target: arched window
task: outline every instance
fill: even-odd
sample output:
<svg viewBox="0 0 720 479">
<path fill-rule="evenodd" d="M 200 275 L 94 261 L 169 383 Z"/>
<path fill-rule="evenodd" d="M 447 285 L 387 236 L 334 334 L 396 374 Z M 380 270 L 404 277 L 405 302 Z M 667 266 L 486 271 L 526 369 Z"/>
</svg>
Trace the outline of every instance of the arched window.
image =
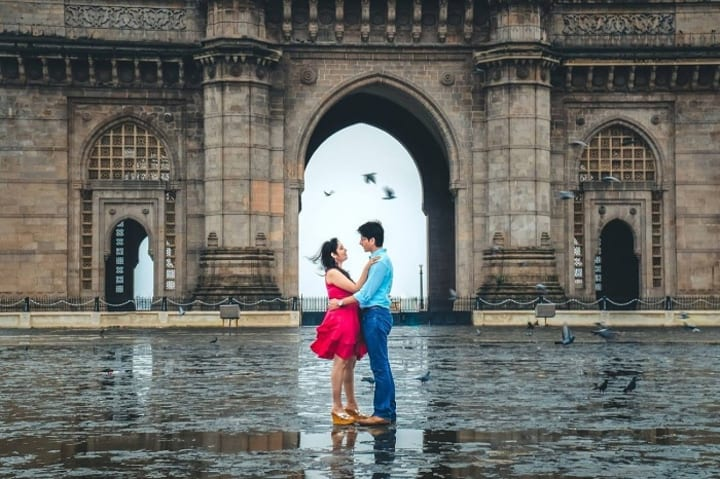
<svg viewBox="0 0 720 479">
<path fill-rule="evenodd" d="M 170 162 L 163 144 L 155 135 L 132 121 L 127 121 L 111 128 L 98 139 L 91 149 L 88 166 L 88 180 L 115 180 L 170 181 Z"/>
<path fill-rule="evenodd" d="M 656 182 L 655 156 L 643 139 L 632 130 L 622 125 L 613 125 L 597 133 L 591 140 L 581 155 L 579 169 L 579 182 L 585 182 L 600 181 L 612 177 L 624 182 Z"/>
</svg>

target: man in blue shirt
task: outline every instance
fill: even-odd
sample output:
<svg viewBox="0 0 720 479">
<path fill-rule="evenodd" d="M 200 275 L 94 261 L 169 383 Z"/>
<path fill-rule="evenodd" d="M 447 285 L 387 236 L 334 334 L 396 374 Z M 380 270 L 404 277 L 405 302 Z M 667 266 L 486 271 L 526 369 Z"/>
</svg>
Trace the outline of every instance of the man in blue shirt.
<svg viewBox="0 0 720 479">
<path fill-rule="evenodd" d="M 375 382 L 373 415 L 369 417 L 357 417 L 357 424 L 365 426 L 387 425 L 396 422 L 395 384 L 389 362 L 388 349 L 388 336 L 392 328 L 393 320 L 390 311 L 391 300 L 390 295 L 393 279 L 393 267 L 384 245 L 384 230 L 380 222 L 370 221 L 360 226 L 357 231 L 361 235 L 360 244 L 365 252 L 369 252 L 371 257 L 380 256 L 379 260 L 371 266 L 366 282 L 354 295 L 339 299 L 330 300 L 329 308 L 341 307 L 345 304 L 357 302 L 362 310 L 361 326 Z"/>
</svg>

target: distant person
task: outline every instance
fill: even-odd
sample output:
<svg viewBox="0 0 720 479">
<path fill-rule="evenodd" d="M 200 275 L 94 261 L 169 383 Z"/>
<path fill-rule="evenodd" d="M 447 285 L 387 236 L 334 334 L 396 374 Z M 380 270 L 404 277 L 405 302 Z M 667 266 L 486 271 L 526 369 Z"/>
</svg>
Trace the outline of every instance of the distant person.
<svg viewBox="0 0 720 479">
<path fill-rule="evenodd" d="M 367 280 L 357 292 L 350 296 L 330 301 L 329 310 L 344 305 L 358 303 L 362 309 L 361 326 L 375 382 L 373 416 L 357 419 L 357 424 L 365 426 L 387 425 L 396 422 L 395 384 L 389 362 L 388 347 L 388 338 L 393 322 L 390 310 L 391 302 L 390 293 L 393 280 L 393 267 L 384 245 L 384 229 L 379 221 L 369 221 L 357 228 L 360 235 L 360 244 L 364 251 L 371 253 L 371 259 L 379 257 L 378 262 L 370 269 Z"/>
<path fill-rule="evenodd" d="M 331 417 L 334 425 L 352 425 L 358 417 L 368 417 L 360 413 L 354 390 L 354 372 L 356 361 L 368 352 L 362 338 L 360 327 L 359 308 L 357 304 L 344 304 L 341 300 L 338 308 L 328 310 L 322 322 L 316 329 L 316 338 L 310 347 L 320 358 L 333 360 L 331 375 L 332 404 Z M 346 297 L 357 291 L 366 281 L 370 267 L 377 259 L 370 259 L 366 264 L 357 283 L 353 282 L 349 274 L 341 267 L 348 257 L 346 248 L 336 237 L 322 243 L 320 251 L 315 257 L 311 258 L 314 262 L 320 261 L 325 273 L 324 277 L 329 299 Z M 343 389 L 347 405 L 343 406 L 342 396 Z"/>
</svg>

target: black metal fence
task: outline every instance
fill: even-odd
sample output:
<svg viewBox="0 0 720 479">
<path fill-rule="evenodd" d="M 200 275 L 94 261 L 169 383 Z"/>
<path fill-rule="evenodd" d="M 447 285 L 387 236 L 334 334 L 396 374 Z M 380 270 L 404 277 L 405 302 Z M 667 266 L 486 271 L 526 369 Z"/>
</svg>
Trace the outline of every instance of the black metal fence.
<svg viewBox="0 0 720 479">
<path fill-rule="evenodd" d="M 241 311 L 288 311 L 323 312 L 327 309 L 328 297 L 291 297 L 287 298 L 239 297 L 229 297 L 214 301 L 210 301 L 188 298 L 154 297 L 138 297 L 122 303 L 110 303 L 100 297 L 60 297 L 48 296 L 38 297 L 0 296 L 0 312 L 38 311 L 47 312 L 136 311 L 216 311 L 223 304 L 237 304 Z M 720 296 L 674 296 L 639 298 L 623 302 L 604 297 L 598 299 L 593 297 L 570 297 L 554 301 L 542 296 L 536 296 L 523 298 L 489 299 L 477 296 L 439 300 L 415 297 L 393 298 L 391 309 L 395 312 L 419 312 L 437 309 L 435 305 L 440 304 L 442 310 L 464 311 L 489 310 L 532 310 L 540 303 L 553 303 L 558 310 L 592 311 L 610 310 L 720 310 Z"/>
</svg>

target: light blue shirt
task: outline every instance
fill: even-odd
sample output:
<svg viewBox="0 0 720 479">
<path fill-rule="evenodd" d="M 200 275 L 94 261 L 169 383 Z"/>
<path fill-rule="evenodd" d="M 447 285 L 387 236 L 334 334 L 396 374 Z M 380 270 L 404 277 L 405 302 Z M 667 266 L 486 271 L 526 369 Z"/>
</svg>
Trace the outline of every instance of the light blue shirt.
<svg viewBox="0 0 720 479">
<path fill-rule="evenodd" d="M 372 306 L 378 306 L 390 309 L 391 301 L 390 292 L 392 287 L 393 277 L 393 267 L 389 257 L 385 248 L 379 248 L 369 257 L 380 256 L 380 260 L 371 266 L 369 271 L 367 280 L 358 292 L 353 295 L 361 308 L 366 308 Z"/>
</svg>

